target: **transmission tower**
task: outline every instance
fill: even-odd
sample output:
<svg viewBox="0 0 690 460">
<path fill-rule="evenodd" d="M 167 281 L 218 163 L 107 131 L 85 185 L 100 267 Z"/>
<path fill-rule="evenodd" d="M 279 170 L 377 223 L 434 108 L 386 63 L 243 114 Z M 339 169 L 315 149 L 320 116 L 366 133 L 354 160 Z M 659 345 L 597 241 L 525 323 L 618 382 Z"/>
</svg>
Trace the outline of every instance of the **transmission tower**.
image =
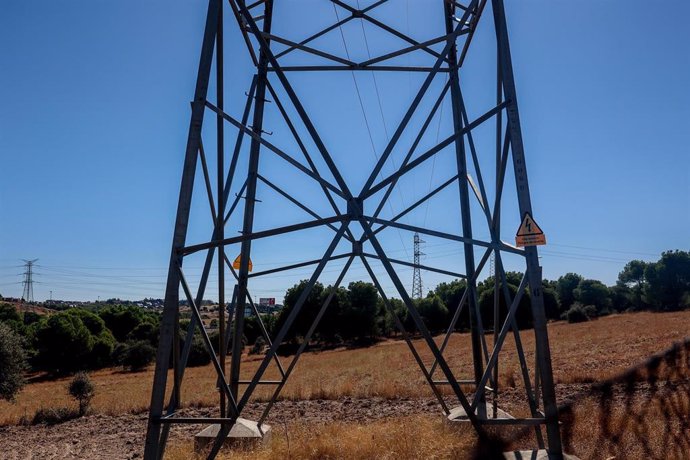
<svg viewBox="0 0 690 460">
<path fill-rule="evenodd" d="M 418 232 L 415 232 L 414 237 L 414 266 L 413 277 L 412 298 L 416 298 L 418 299 L 423 297 L 423 286 L 421 277 L 420 266 L 420 259 L 421 255 L 425 255 L 420 251 L 420 244 L 426 242 L 420 239 Z"/>
<path fill-rule="evenodd" d="M 188 134 L 170 258 L 145 447 L 146 460 L 162 458 L 171 424 L 213 424 L 210 458 L 214 458 L 228 435 L 242 431 L 260 438 L 269 428 L 264 422 L 337 292 L 333 289 L 316 312 L 301 311 L 317 282 L 336 272 L 331 286 L 340 287 L 353 264 L 363 265 L 448 419 L 468 422 L 482 435 L 488 426 L 531 426 L 535 448 L 548 448 L 550 458 L 563 458 L 536 243 L 544 239 L 526 233 L 531 243 L 518 247 L 501 239 L 504 222 L 516 223 L 533 214 L 503 0 L 427 0 L 423 6 L 438 19 L 430 22 L 431 36 L 415 38 L 397 28 L 400 0 L 376 1 L 333 0 L 320 2 L 209 0 Z M 322 132 L 329 126 L 338 131 L 348 130 L 345 112 L 337 112 L 331 99 L 311 97 L 319 81 L 335 92 L 343 76 L 364 71 L 383 78 L 419 76 L 409 101 L 371 169 L 360 163 L 355 171 L 337 166 L 353 162 L 358 149 L 347 150 Z M 452 266 L 419 266 L 426 271 L 466 281 L 466 287 L 440 346 L 435 342 L 396 269 L 420 264 L 392 258 L 391 229 L 441 239 L 458 247 Z M 251 295 L 255 279 L 306 267 L 314 268 L 276 334 L 268 335 Z M 185 382 L 185 371 L 194 335 L 200 334 L 217 375 L 218 407 L 214 417 L 192 418 L 179 413 L 183 385 L 199 387 Z M 497 408 L 501 398 L 498 369 L 504 343 L 512 338 L 521 374 L 526 417 L 509 417 Z M 394 190 L 409 186 L 410 174 L 427 174 L 431 158 L 447 161 L 441 171 L 447 179 L 393 216 L 384 212 Z M 495 255 L 495 296 L 506 308 L 501 317 L 494 308 L 494 342 L 488 345 L 483 324 L 493 315 L 479 308 L 476 281 L 486 274 L 490 255 Z M 258 366 L 243 369 L 241 356 L 246 311 L 256 316 L 268 349 Z M 252 257 L 280 246 L 320 249 L 318 255 L 252 272 Z M 451 337 L 461 316 L 468 318 L 471 338 L 468 350 L 453 348 L 453 355 L 466 353 L 474 363 L 470 370 L 452 367 L 446 358 Z M 219 353 L 215 352 L 198 310 L 211 280 L 218 297 Z M 528 291 L 537 363 L 529 365 L 516 320 L 516 312 Z M 276 352 L 303 312 L 311 324 L 294 356 L 286 366 Z M 331 47 L 334 42 L 346 45 L 345 27 L 360 25 L 366 42 L 366 29 L 375 30 L 377 40 L 390 40 L 384 45 L 352 50 Z M 254 422 L 241 417 L 258 387 L 270 391 L 261 416 Z M 432 120 L 441 119 L 443 101 L 450 102 L 452 110 L 446 115 L 448 135 L 434 142 L 427 133 Z M 443 211 L 443 222 L 423 223 L 415 209 L 428 202 Z M 511 258 L 511 269 L 521 265 L 525 272 L 516 292 L 507 284 L 504 259 Z M 391 293 L 402 300 L 415 331 L 407 331 L 391 304 Z M 183 341 L 180 335 L 180 292 L 193 314 Z M 464 86 L 468 80 L 491 81 L 488 97 L 478 98 Z M 224 58 L 231 58 L 228 69 L 252 68 L 243 91 L 237 72 L 228 86 Z M 225 37 L 238 37 L 247 48 L 247 56 L 225 53 Z M 204 238 L 199 242 L 200 212 L 191 212 L 198 199 L 211 218 Z M 479 52 L 490 55 L 474 61 L 468 58 L 476 30 L 485 30 Z M 301 219 L 276 224 L 276 208 L 299 211 Z M 331 125 L 314 117 L 317 107 L 335 117 Z M 329 25 L 306 23 L 315 17 L 327 22 L 334 9 L 336 16 Z M 367 174 L 355 191 L 353 173 L 361 171 Z M 203 269 L 194 272 L 199 263 L 183 264 L 189 257 L 201 258 Z M 193 193 L 195 177 L 204 178 L 199 193 Z M 298 186 L 284 180 L 287 174 L 301 178 Z M 234 292 L 226 310 L 226 288 Z M 422 340 L 411 342 L 409 332 L 418 333 Z M 517 199 L 502 200 L 513 189 Z M 477 65 L 497 64 L 488 72 Z M 473 79 L 460 78 L 460 74 L 477 73 Z M 232 133 L 226 150 L 226 129 Z M 514 188 L 503 185 L 514 177 Z M 189 231 L 192 216 L 195 230 Z"/>
<path fill-rule="evenodd" d="M 33 267 L 34 263 L 38 261 L 38 259 L 29 260 L 23 259 L 25 263 L 25 272 L 22 274 L 24 275 L 23 288 L 22 300 L 30 303 L 34 301 L 33 292 Z"/>
</svg>

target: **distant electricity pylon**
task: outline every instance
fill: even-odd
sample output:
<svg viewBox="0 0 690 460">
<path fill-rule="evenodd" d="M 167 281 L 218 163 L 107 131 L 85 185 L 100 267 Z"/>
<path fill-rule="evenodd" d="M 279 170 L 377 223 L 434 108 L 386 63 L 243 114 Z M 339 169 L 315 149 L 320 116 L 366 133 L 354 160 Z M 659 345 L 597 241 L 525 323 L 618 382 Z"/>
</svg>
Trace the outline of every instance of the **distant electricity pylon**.
<svg viewBox="0 0 690 460">
<path fill-rule="evenodd" d="M 412 294 L 412 298 L 423 298 L 423 287 L 420 270 L 420 256 L 424 254 L 420 250 L 420 244 L 426 242 L 420 239 L 419 233 L 414 233 L 414 268 L 413 279 Z"/>
<path fill-rule="evenodd" d="M 38 259 L 29 260 L 23 259 L 25 263 L 25 272 L 22 274 L 24 275 L 22 299 L 27 302 L 34 302 L 33 293 L 33 265 Z"/>
</svg>

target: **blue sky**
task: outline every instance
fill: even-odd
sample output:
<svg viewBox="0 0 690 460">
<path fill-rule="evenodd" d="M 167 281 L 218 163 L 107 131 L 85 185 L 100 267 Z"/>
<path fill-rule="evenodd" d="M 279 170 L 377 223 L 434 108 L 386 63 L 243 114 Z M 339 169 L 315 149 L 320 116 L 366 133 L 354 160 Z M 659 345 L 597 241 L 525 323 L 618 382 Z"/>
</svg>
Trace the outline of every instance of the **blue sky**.
<svg viewBox="0 0 690 460">
<path fill-rule="evenodd" d="M 162 297 L 168 257 L 205 13 L 205 1 L 38 2 L 8 0 L 0 20 L 0 216 L 0 294 L 21 296 L 21 259 L 39 258 L 34 297 L 74 299 Z M 627 259 L 655 260 L 664 249 L 690 249 L 690 46 L 689 3 L 683 0 L 662 1 L 652 9 L 643 1 L 506 1 L 508 20 L 535 217 L 550 242 L 541 252 L 545 278 L 555 278 L 569 270 L 612 284 Z M 355 76 L 363 101 L 360 107 L 350 72 L 289 76 L 352 189 L 358 190 L 421 82 L 419 74 Z M 493 85 L 490 14 L 484 14 L 462 75 L 470 119 L 491 108 Z M 393 0 L 375 16 L 421 40 L 440 34 L 440 1 Z M 332 6 L 323 0 L 305 0 L 288 4 L 276 1 L 275 32 L 296 40 L 336 20 Z M 312 258 L 323 252 L 330 234 L 328 230 L 256 244 L 253 260 L 256 269 Z M 226 111 L 238 117 L 251 73 L 244 46 L 236 32 L 226 33 Z M 260 170 L 325 216 L 329 209 L 318 188 L 266 152 Z M 439 155 L 432 172 L 428 166 L 402 183 L 383 214 L 392 215 L 444 180 L 451 157 Z M 410 216 L 406 222 L 459 231 L 454 189 Z M 259 189 L 258 228 L 306 220 L 267 189 Z M 354 60 L 366 59 L 361 25 L 355 21 L 313 45 L 345 57 L 343 37 Z M 461 268 L 462 248 L 426 237 L 424 264 Z M 201 242 L 210 235 L 210 219 L 199 175 L 189 242 Z M 253 284 L 255 296 L 282 296 L 286 287 L 309 274 L 305 269 Z M 380 236 L 394 258 L 411 259 L 412 234 L 390 230 Z M 264 128 L 274 134 L 268 140 L 291 152 L 296 147 L 271 103 Z M 448 102 L 423 143 L 428 149 L 451 128 Z M 503 239 L 511 242 L 519 219 L 509 196 L 504 203 Z M 392 40 L 366 25 L 371 54 L 393 49 Z M 491 169 L 490 125 L 477 131 L 477 143 L 489 153 L 481 168 Z M 426 289 L 448 279 L 422 272 Z M 205 129 L 208 155 L 213 157 L 213 132 Z M 226 230 L 229 236 L 241 227 L 241 212 Z M 199 258 L 186 262 L 192 284 Z M 337 263 L 326 272 L 326 283 L 338 275 Z M 346 280 L 365 278 L 361 265 Z M 400 270 L 400 277 L 409 286 L 411 270 Z M 443 81 L 439 78 L 429 91 L 437 95 Z M 234 138 L 235 130 L 228 125 L 226 138 Z M 393 164 L 386 164 L 384 175 L 393 171 Z M 413 63 L 419 54 L 400 60 Z M 515 195 L 509 181 L 506 194 Z M 228 248 L 231 259 L 239 249 Z M 375 82 L 382 101 L 379 108 Z M 215 123 L 209 112 L 205 122 Z M 373 132 L 370 142 L 366 122 Z"/>
</svg>

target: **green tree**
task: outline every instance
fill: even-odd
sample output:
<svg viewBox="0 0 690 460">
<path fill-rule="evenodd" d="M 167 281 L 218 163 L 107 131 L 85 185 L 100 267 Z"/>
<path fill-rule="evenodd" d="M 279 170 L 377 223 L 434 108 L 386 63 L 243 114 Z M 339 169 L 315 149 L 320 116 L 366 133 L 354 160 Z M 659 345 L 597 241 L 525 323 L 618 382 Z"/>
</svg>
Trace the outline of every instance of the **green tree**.
<svg viewBox="0 0 690 460">
<path fill-rule="evenodd" d="M 555 289 L 553 284 L 545 280 L 542 283 L 542 293 L 546 318 L 550 320 L 556 320 L 560 318 L 562 312 L 556 289 Z"/>
<path fill-rule="evenodd" d="M 103 320 L 106 327 L 110 330 L 117 341 L 122 342 L 126 341 L 128 334 L 140 324 L 147 321 L 147 316 L 141 308 L 132 306 L 127 307 L 119 306 L 111 306 L 103 309 L 99 311 L 99 315 Z"/>
<path fill-rule="evenodd" d="M 79 372 L 71 381 L 68 386 L 68 390 L 71 396 L 77 400 L 79 404 L 79 413 L 81 417 L 87 412 L 89 405 L 95 394 L 95 388 L 88 375 L 84 372 Z"/>
<path fill-rule="evenodd" d="M 583 279 L 573 293 L 577 301 L 583 305 L 592 305 L 596 307 L 597 311 L 597 315 L 607 314 L 611 305 L 610 293 L 608 287 L 600 281 L 591 279 Z"/>
<path fill-rule="evenodd" d="M 347 308 L 340 310 L 340 329 L 341 335 L 345 338 L 369 338 L 377 336 L 380 332 L 377 326 L 378 309 L 380 305 L 378 301 L 378 292 L 375 286 L 371 283 L 360 281 L 349 283 L 347 291 Z"/>
<path fill-rule="evenodd" d="M 89 331 L 93 338 L 93 347 L 86 358 L 82 368 L 100 368 L 112 364 L 112 354 L 116 343 L 115 339 L 110 331 L 106 326 L 104 320 L 93 312 L 80 308 L 73 308 L 65 311 L 68 314 L 78 317 Z"/>
<path fill-rule="evenodd" d="M 209 364 L 211 361 L 211 357 L 200 334 L 196 333 L 194 336 L 192 343 L 188 360 L 188 366 L 191 367 L 203 366 Z"/>
<path fill-rule="evenodd" d="M 494 328 L 494 286 L 493 277 L 491 277 L 479 286 L 479 308 L 482 313 L 483 325 L 486 328 Z M 528 328 L 532 326 L 532 314 L 529 294 L 526 289 L 522 296 L 515 312 L 515 318 L 519 329 Z M 499 329 L 506 320 L 510 305 L 506 301 L 502 285 L 499 290 L 498 302 L 499 318 Z M 507 277 L 507 287 L 510 295 L 511 303 L 517 295 L 520 280 L 515 277 Z"/>
<path fill-rule="evenodd" d="M 618 284 L 629 288 L 630 302 L 635 309 L 641 309 L 646 306 L 643 299 L 643 291 L 645 283 L 645 271 L 648 265 L 646 262 L 639 260 L 635 260 L 628 262 L 618 276 Z"/>
<path fill-rule="evenodd" d="M 42 316 L 37 313 L 30 311 L 26 311 L 23 315 L 23 322 L 25 326 L 29 326 L 40 321 L 42 317 Z"/>
<path fill-rule="evenodd" d="M 295 339 L 296 337 L 305 335 L 311 323 L 320 309 L 324 286 L 317 281 L 309 293 L 301 309 L 286 336 L 285 340 Z M 308 283 L 308 280 L 302 280 L 286 291 L 284 302 L 284 306 L 279 315 L 276 326 L 276 330 L 280 330 L 292 310 L 296 305 L 298 300 Z"/>
<path fill-rule="evenodd" d="M 690 252 L 676 250 L 663 252 L 658 262 L 647 264 L 644 274 L 646 280 L 644 295 L 648 303 L 654 306 L 659 310 L 674 310 L 682 308 L 686 303 L 686 297 L 690 291 Z"/>
<path fill-rule="evenodd" d="M 331 343 L 338 341 L 337 337 L 342 338 L 341 333 L 341 319 L 343 312 L 349 308 L 348 290 L 342 286 L 336 288 L 329 286 L 323 290 L 320 301 L 322 305 L 328 298 L 333 293 L 331 300 L 316 330 L 320 340 L 324 342 Z"/>
<path fill-rule="evenodd" d="M 25 334 L 25 329 L 23 319 L 21 315 L 13 305 L 6 303 L 0 303 L 0 322 L 4 323 L 17 333 L 21 335 Z"/>
<path fill-rule="evenodd" d="M 575 301 L 575 297 L 574 292 L 580 283 L 584 279 L 581 275 L 574 273 L 568 273 L 558 278 L 556 282 L 556 289 L 560 303 L 560 309 L 564 311 L 568 310 Z"/>
<path fill-rule="evenodd" d="M 152 322 L 147 321 L 139 324 L 127 334 L 127 341 L 136 341 L 143 340 L 148 342 L 154 347 L 158 345 L 159 331 L 159 325 Z"/>
<path fill-rule="evenodd" d="M 142 340 L 136 341 L 128 342 L 119 353 L 119 358 L 118 360 L 121 365 L 132 372 L 136 372 L 142 370 L 154 360 L 156 355 L 156 350 L 148 341 Z"/>
<path fill-rule="evenodd" d="M 381 304 L 380 310 L 382 311 L 380 324 L 382 325 L 382 332 L 389 335 L 399 332 L 399 330 L 393 315 L 395 315 L 406 330 L 411 331 L 413 326 L 409 318 L 407 307 L 401 299 L 393 298 L 389 299 L 390 307 L 390 311 L 384 306 L 382 298 L 380 302 Z"/>
<path fill-rule="evenodd" d="M 25 380 L 24 373 L 27 368 L 27 357 L 22 338 L 12 329 L 6 324 L 0 323 L 0 399 L 11 401 L 25 384 Z"/>
<path fill-rule="evenodd" d="M 67 312 L 60 312 L 41 321 L 35 335 L 36 347 L 38 353 L 36 359 L 40 367 L 55 373 L 61 373 L 81 369 L 86 366 L 87 359 L 93 348 L 94 339 L 89 330 L 78 316 Z"/>
<path fill-rule="evenodd" d="M 432 293 L 428 296 L 417 300 L 416 305 L 420 315 L 428 329 L 433 333 L 439 332 L 444 330 L 448 327 L 450 319 L 448 310 L 442 301 L 441 298 Z"/>
<path fill-rule="evenodd" d="M 619 283 L 608 288 L 609 290 L 611 301 L 611 305 L 612 309 L 618 312 L 622 312 L 632 308 L 639 308 L 633 304 L 633 299 L 635 296 L 630 288 L 624 284 Z"/>
<path fill-rule="evenodd" d="M 435 295 L 439 297 L 447 309 L 451 318 L 454 315 L 458 307 L 466 288 L 467 284 L 465 280 L 457 280 L 457 279 L 450 282 L 441 282 L 434 290 Z M 464 314 L 456 321 L 455 330 L 464 330 L 469 328 L 469 324 L 468 315 Z"/>
</svg>

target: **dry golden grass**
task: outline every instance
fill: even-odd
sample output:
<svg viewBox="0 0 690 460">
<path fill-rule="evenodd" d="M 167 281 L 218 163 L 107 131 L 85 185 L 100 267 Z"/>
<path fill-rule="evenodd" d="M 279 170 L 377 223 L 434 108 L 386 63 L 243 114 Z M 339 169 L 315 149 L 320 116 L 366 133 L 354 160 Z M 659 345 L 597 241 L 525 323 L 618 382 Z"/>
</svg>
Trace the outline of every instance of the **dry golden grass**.
<svg viewBox="0 0 690 460">
<path fill-rule="evenodd" d="M 317 460 L 344 459 L 460 459 L 467 458 L 467 449 L 474 441 L 474 436 L 467 426 L 450 425 L 439 416 L 410 416 L 389 420 L 383 420 L 365 424 L 343 423 L 315 424 L 293 424 L 281 426 L 274 426 L 271 440 L 263 446 L 250 450 L 237 450 L 220 452 L 219 459 L 258 460 L 311 459 Z M 194 455 L 192 441 L 172 443 L 166 451 L 166 458 L 172 460 L 200 459 L 205 457 Z"/>
<path fill-rule="evenodd" d="M 617 373 L 683 338 L 690 329 L 690 312 L 660 314 L 642 313 L 609 316 L 591 322 L 572 325 L 561 322 L 549 325 L 555 380 L 561 383 L 598 381 Z M 281 394 L 282 398 L 296 399 L 337 398 L 344 396 L 369 397 L 406 397 L 431 396 L 431 392 L 403 340 L 389 340 L 368 348 L 350 350 L 342 349 L 304 354 Z M 99 413 L 116 414 L 144 411 L 149 403 L 153 370 L 137 373 L 126 373 L 116 369 L 99 370 L 90 374 L 97 389 L 92 408 Z M 15 403 L 0 402 L 0 424 L 16 423 L 22 415 L 30 417 L 41 407 L 75 406 L 75 402 L 69 397 L 66 387 L 69 378 L 31 383 L 20 393 Z M 183 405 L 211 405 L 217 402 L 214 369 L 210 366 L 187 369 L 183 386 Z M 453 334 L 446 353 L 447 359 L 460 378 L 470 378 L 471 360 L 469 334 Z M 509 335 L 500 364 L 503 384 L 519 380 L 514 342 Z M 534 339 L 531 331 L 523 331 L 523 340 L 529 364 L 534 362 Z M 245 357 L 244 374 L 248 378 L 259 363 L 258 356 Z M 427 366 L 433 361 L 421 340 L 414 340 Z M 271 387 L 260 387 L 255 396 L 261 400 L 269 397 Z M 264 378 L 278 378 L 278 370 L 272 365 Z"/>
<path fill-rule="evenodd" d="M 683 426 L 687 421 L 679 417 L 668 417 L 663 411 L 657 401 L 650 402 L 641 397 L 633 413 L 641 418 L 637 420 L 619 404 L 611 414 L 602 420 L 598 402 L 591 400 L 581 402 L 576 406 L 573 414 L 575 422 L 570 427 L 569 433 L 564 430 L 564 439 L 569 452 L 573 452 L 583 459 L 599 460 L 616 459 L 687 459 L 690 455 L 688 451 L 687 426 Z M 685 400 L 685 414 L 688 413 L 687 400 Z M 601 428 L 608 425 L 608 431 Z M 674 440 L 674 435 L 679 437 Z"/>
</svg>

